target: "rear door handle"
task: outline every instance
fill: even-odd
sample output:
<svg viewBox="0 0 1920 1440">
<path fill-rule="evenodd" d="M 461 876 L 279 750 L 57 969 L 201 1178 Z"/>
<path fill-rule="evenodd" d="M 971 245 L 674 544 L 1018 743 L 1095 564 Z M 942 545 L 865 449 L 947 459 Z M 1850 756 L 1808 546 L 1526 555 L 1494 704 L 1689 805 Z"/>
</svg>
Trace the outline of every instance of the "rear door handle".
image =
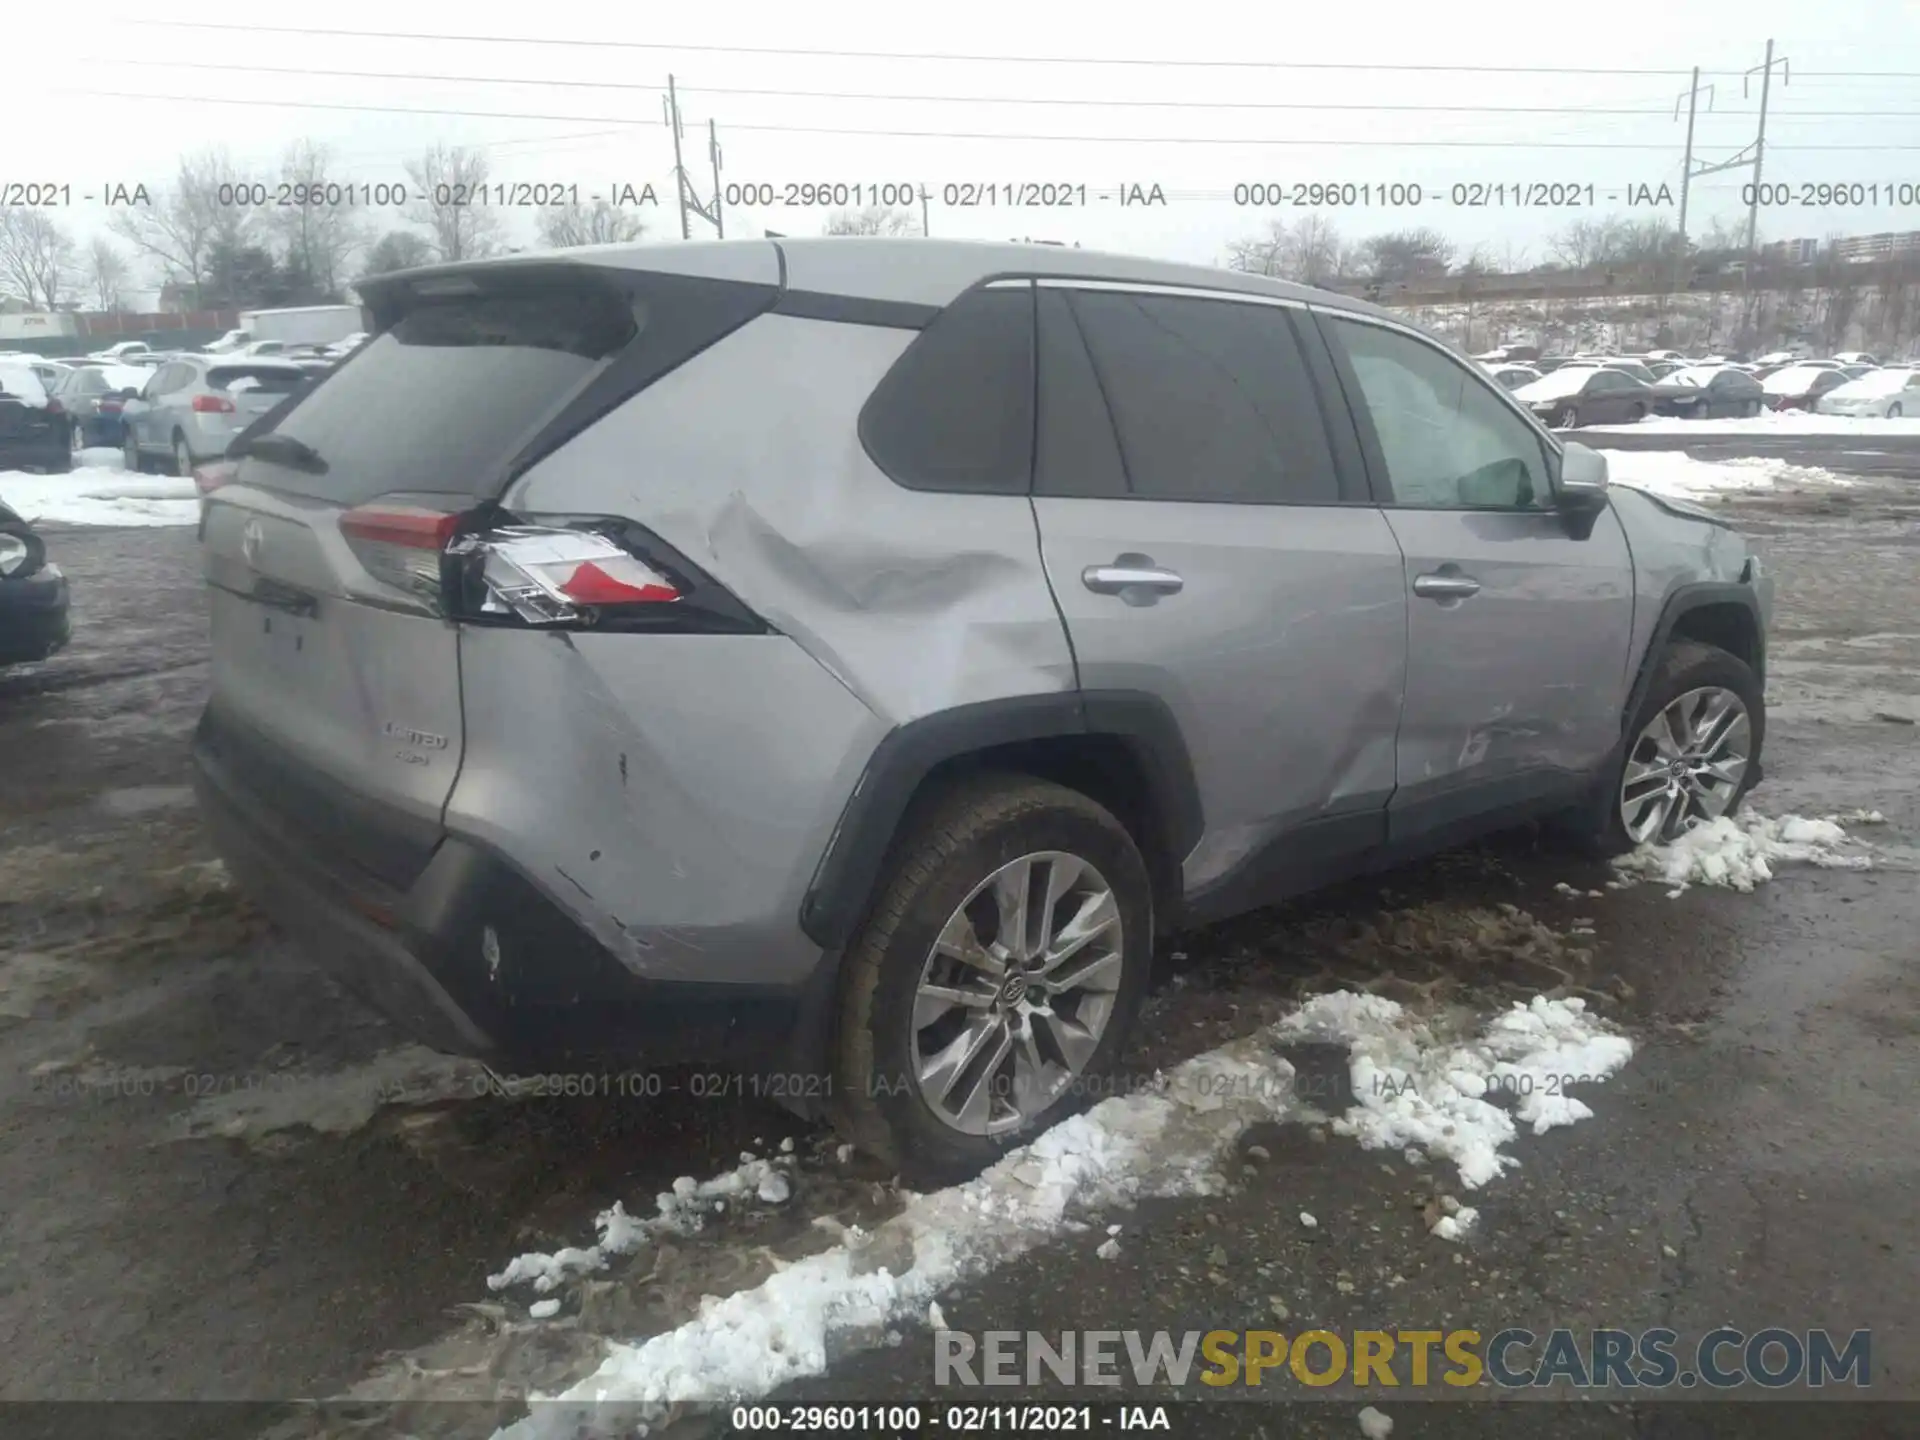
<svg viewBox="0 0 1920 1440">
<path fill-rule="evenodd" d="M 1417 576 L 1412 584 L 1415 596 L 1442 601 L 1468 598 L 1478 593 L 1481 588 L 1480 582 L 1470 577 L 1456 573 L 1432 573 Z"/>
<path fill-rule="evenodd" d="M 1086 567 L 1082 573 L 1083 586 L 1095 593 L 1121 596 L 1128 604 L 1151 604 L 1161 595 L 1179 594 L 1184 587 L 1184 580 L 1177 572 L 1155 565 L 1149 556 L 1128 553 L 1118 556 L 1112 563 Z"/>
</svg>

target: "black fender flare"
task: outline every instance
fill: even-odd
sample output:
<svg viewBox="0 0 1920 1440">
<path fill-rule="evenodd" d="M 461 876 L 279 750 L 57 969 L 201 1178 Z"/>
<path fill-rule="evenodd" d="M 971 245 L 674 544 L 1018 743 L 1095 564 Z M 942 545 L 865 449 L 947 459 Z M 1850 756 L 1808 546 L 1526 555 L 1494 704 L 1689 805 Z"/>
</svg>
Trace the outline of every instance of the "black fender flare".
<svg viewBox="0 0 1920 1440">
<path fill-rule="evenodd" d="M 880 741 L 847 803 L 802 904 L 800 923 L 809 938 L 829 952 L 843 949 L 863 919 L 903 819 L 922 785 L 938 767 L 1014 743 L 1079 735 L 1111 736 L 1125 742 L 1145 777 L 1151 806 L 1163 833 L 1158 837 L 1177 863 L 1198 843 L 1204 824 L 1200 794 L 1186 743 L 1175 716 L 1165 702 L 1145 691 L 1102 690 L 1019 696 L 958 706 L 897 726 Z"/>
<path fill-rule="evenodd" d="M 1676 624 L 1686 613 L 1711 605 L 1732 603 L 1746 609 L 1752 621 L 1756 640 L 1754 672 L 1764 687 L 1766 632 L 1757 594 L 1750 584 L 1743 582 L 1702 581 L 1684 584 L 1675 588 L 1666 599 L 1641 659 L 1635 679 L 1620 718 L 1623 737 L 1644 700 Z"/>
</svg>

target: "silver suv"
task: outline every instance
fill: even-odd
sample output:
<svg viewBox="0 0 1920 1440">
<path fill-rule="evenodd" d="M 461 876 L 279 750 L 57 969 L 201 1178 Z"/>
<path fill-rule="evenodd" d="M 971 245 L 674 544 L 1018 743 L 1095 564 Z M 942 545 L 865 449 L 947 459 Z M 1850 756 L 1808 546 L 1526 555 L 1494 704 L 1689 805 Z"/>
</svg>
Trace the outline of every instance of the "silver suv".
<svg viewBox="0 0 1920 1440">
<path fill-rule="evenodd" d="M 1155 938 L 1534 817 L 1556 817 L 1613 850 L 1727 813 L 1760 775 L 1768 582 L 1744 540 L 1707 512 L 1607 484 L 1603 458 L 1549 434 L 1471 362 L 1379 308 L 1247 275 L 1038 246 L 847 239 L 613 247 L 419 270 L 364 282 L 380 331 L 346 365 L 236 441 L 202 521 L 213 643 L 212 696 L 194 744 L 204 812 L 236 878 L 347 981 L 434 1044 L 601 1076 L 603 1064 L 688 1060 L 742 1067 L 759 1093 L 835 1119 L 881 1155 L 941 1171 L 976 1165 L 1102 1091 L 1146 987 Z"/>
<path fill-rule="evenodd" d="M 138 395 L 122 406 L 124 464 L 128 470 L 137 471 L 162 456 L 171 474 L 188 476 L 200 460 L 221 457 L 233 437 L 299 387 L 309 377 L 306 369 L 287 361 L 175 354 L 157 364 Z"/>
</svg>

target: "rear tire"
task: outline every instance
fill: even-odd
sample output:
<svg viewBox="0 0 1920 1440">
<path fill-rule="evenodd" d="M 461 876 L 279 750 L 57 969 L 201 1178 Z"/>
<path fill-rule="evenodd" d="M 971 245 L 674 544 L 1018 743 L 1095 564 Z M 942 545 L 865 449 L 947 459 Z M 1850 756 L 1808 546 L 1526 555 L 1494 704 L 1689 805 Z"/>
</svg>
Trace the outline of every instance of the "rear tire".
<svg viewBox="0 0 1920 1440">
<path fill-rule="evenodd" d="M 193 470 L 193 462 L 190 450 L 184 436 L 176 432 L 172 444 L 172 472 L 176 477 L 185 478 L 191 477 Z"/>
<path fill-rule="evenodd" d="M 1645 419 L 1647 412 L 1644 406 L 1637 404 L 1630 408 L 1628 415 L 1628 423 L 1637 423 Z"/>
<path fill-rule="evenodd" d="M 1736 698 L 1746 720 L 1745 759 L 1737 779 L 1730 782 L 1731 793 L 1713 792 L 1706 807 L 1720 815 L 1734 815 L 1757 778 L 1765 732 L 1765 703 L 1761 687 L 1751 668 L 1731 653 L 1694 640 L 1671 641 L 1635 714 L 1628 721 L 1621 746 L 1579 814 L 1567 817 L 1564 828 L 1591 854 L 1610 856 L 1626 853 L 1640 843 L 1629 830 L 1623 808 L 1623 792 L 1630 766 L 1639 774 L 1656 758 L 1651 748 L 1642 746 L 1642 737 L 1672 705 L 1701 691 L 1724 692 Z"/>
<path fill-rule="evenodd" d="M 1577 410 L 1571 406 L 1563 406 L 1552 418 L 1549 428 L 1560 429 L 1568 429 L 1575 428 L 1579 423 Z"/>
<path fill-rule="evenodd" d="M 1904 413 L 1901 404 L 1896 402 L 1889 405 L 1887 413 L 1887 418 L 1901 418 Z"/>
<path fill-rule="evenodd" d="M 835 1059 L 836 1120 L 851 1139 L 919 1183 L 969 1176 L 1105 1092 L 1145 990 L 1152 956 L 1152 893 L 1147 868 L 1130 834 L 1108 811 L 1075 790 L 1016 774 L 970 778 L 924 800 L 909 816 L 870 913 L 843 962 Z M 1007 923 L 1010 895 L 1020 895 L 1024 926 Z M 1068 957 L 1048 964 L 1048 952 L 1083 935 Z"/>
</svg>

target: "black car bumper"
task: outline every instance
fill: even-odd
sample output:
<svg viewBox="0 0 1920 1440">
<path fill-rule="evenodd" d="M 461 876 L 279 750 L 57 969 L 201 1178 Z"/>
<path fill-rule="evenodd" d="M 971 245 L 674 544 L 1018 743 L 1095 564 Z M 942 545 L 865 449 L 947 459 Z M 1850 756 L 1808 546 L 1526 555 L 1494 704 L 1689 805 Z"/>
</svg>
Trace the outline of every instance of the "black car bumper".
<svg viewBox="0 0 1920 1440">
<path fill-rule="evenodd" d="M 0 665 L 42 660 L 66 645 L 71 637 L 68 582 L 57 568 L 47 566 L 24 578 L 0 578 Z"/>
<path fill-rule="evenodd" d="M 195 784 L 203 820 L 236 885 L 335 978 L 424 1044 L 511 1065 L 712 1063 L 738 1068 L 776 1068 L 799 1058 L 800 1019 L 816 986 L 785 988 L 649 981 L 609 952 L 515 867 L 481 843 L 445 835 L 403 888 L 344 858 L 336 841 L 340 809 L 314 823 L 325 800 L 291 811 L 250 783 L 263 757 L 258 736 L 210 713 L 201 722 L 193 746 Z M 353 823 L 364 831 L 386 824 L 377 805 L 357 795 L 352 802 Z M 362 834 L 359 854 L 379 853 L 381 837 Z M 417 821 L 393 816 L 396 831 L 417 830 Z M 269 763 L 297 768 L 299 763 L 275 754 Z"/>
<path fill-rule="evenodd" d="M 0 469 L 24 469 L 55 473 L 65 472 L 71 466 L 71 447 L 64 431 L 50 439 L 37 437 L 30 440 L 0 439 Z"/>
</svg>

